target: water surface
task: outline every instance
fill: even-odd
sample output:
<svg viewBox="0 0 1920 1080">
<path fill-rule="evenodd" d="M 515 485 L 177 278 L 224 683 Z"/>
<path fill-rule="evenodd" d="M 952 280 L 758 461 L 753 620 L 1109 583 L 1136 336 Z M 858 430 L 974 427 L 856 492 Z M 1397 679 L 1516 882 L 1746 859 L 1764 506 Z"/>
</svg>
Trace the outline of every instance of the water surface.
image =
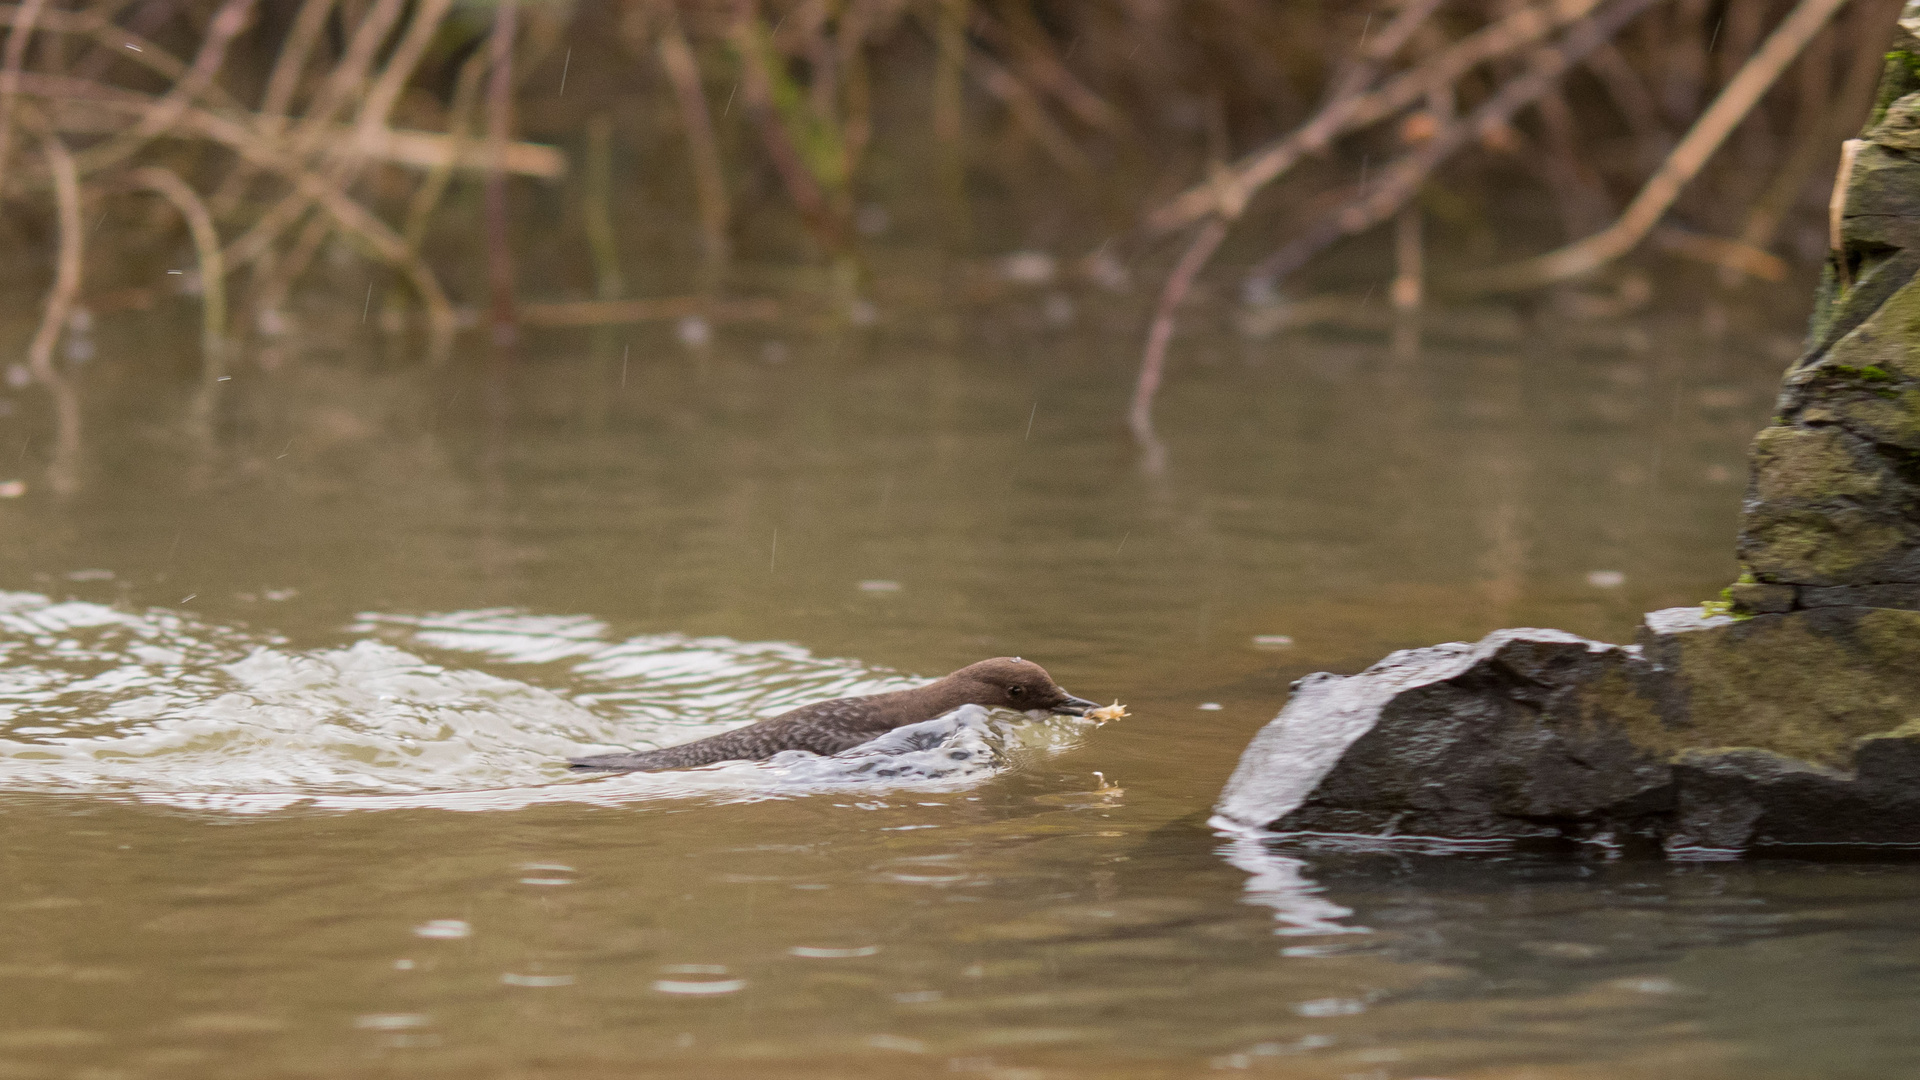
<svg viewBox="0 0 1920 1080">
<path fill-rule="evenodd" d="M 1661 864 L 1497 853 L 1291 849 L 1210 832 L 1206 814 L 1240 749 L 1301 673 L 1357 669 L 1389 650 L 1531 623 L 1623 641 L 1641 611 L 1710 597 L 1730 576 L 1745 443 L 1766 417 L 1793 334 L 1757 315 L 1718 340 L 1684 317 L 1618 326 L 1498 317 L 1434 321 L 1420 341 L 1366 328 L 1245 337 L 1225 317 L 1193 319 L 1157 414 L 1169 468 L 1146 475 L 1120 424 L 1139 327 L 1037 293 L 924 317 L 888 313 L 874 329 L 728 328 L 694 348 L 670 327 L 536 336 L 507 364 L 470 350 L 444 371 L 421 369 L 402 345 L 348 328 L 239 364 L 211 425 L 187 425 L 192 327 L 181 311 L 102 317 L 84 374 L 88 416 L 76 494 L 55 498 L 38 471 L 53 437 L 31 389 L 6 398 L 0 438 L 27 493 L 0 503 L 0 841 L 8 931 L 0 948 L 0 1074 L 19 1077 L 504 1076 L 801 1076 L 1159 1077 L 1243 1072 L 1292 1077 L 1890 1077 L 1920 1067 L 1916 869 L 1898 862 Z M 820 697 L 898 687 L 997 653 L 1038 659 L 1077 695 L 1129 703 L 1133 716 L 1106 726 L 994 716 L 939 732 L 891 775 L 804 760 L 662 777 L 573 777 L 567 754 L 676 741 Z"/>
</svg>

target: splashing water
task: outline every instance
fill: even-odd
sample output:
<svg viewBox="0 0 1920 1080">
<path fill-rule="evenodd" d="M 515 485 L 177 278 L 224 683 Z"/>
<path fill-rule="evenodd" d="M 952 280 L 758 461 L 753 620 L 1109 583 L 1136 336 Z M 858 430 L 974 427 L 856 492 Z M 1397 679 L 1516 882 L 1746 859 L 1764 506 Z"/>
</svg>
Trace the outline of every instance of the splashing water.
<svg viewBox="0 0 1920 1080">
<path fill-rule="evenodd" d="M 677 772 L 580 777 L 564 765 L 570 756 L 682 742 L 820 699 L 903 688 L 916 681 L 845 660 L 819 658 L 794 645 L 668 634 L 609 641 L 605 625 L 588 618 L 493 610 L 420 617 L 367 613 L 350 630 L 362 639 L 343 647 L 299 651 L 277 636 L 212 625 L 175 610 L 134 611 L 25 593 L 0 593 L 0 786 L 15 790 L 110 794 L 190 808 L 256 813 L 302 803 L 329 808 L 438 807 L 487 810 L 551 801 L 610 803 L 690 795 L 756 799 L 849 785 L 948 787 L 969 784 L 998 772 L 1023 750 L 1051 750 L 1071 741 L 1075 725 L 1014 725 L 972 705 L 829 758 L 793 750 L 769 760 Z M 533 668 L 555 689 L 463 665 L 461 661 Z"/>
</svg>

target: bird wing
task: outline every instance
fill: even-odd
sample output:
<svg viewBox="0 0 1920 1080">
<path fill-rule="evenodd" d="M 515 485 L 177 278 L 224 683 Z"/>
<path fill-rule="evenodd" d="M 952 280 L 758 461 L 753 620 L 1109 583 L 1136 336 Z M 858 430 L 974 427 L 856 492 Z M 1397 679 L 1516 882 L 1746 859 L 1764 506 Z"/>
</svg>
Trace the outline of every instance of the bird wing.
<svg viewBox="0 0 1920 1080">
<path fill-rule="evenodd" d="M 575 769 L 611 771 L 656 771 L 694 767 L 729 760 L 764 760 L 786 750 L 806 750 L 827 756 L 867 742 L 889 729 L 876 719 L 876 708 L 868 699 L 846 698 L 815 703 L 761 722 L 683 744 L 656 750 L 568 759 Z"/>
</svg>

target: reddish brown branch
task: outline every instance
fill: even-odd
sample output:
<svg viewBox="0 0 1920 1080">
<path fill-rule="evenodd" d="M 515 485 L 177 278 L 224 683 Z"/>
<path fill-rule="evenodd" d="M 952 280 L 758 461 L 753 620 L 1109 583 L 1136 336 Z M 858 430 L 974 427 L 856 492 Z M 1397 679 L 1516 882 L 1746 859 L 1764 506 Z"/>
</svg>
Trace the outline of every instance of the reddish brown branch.
<svg viewBox="0 0 1920 1080">
<path fill-rule="evenodd" d="M 490 319 L 496 344 L 509 345 L 515 340 L 514 283 L 505 174 L 499 162 L 510 135 L 513 45 L 516 32 L 517 0 L 499 0 L 490 42 L 492 70 L 488 93 L 487 143 L 491 162 L 485 181 L 485 207 L 490 307 Z"/>
<path fill-rule="evenodd" d="M 1227 235 L 1228 227 L 1224 220 L 1215 217 L 1204 224 L 1174 267 L 1162 290 L 1149 331 L 1129 415 L 1130 429 L 1147 454 L 1146 465 L 1148 471 L 1157 473 L 1164 468 L 1164 453 L 1154 432 L 1152 422 L 1152 406 L 1162 380 L 1166 354 L 1175 328 L 1175 315 L 1197 277 Z"/>
</svg>

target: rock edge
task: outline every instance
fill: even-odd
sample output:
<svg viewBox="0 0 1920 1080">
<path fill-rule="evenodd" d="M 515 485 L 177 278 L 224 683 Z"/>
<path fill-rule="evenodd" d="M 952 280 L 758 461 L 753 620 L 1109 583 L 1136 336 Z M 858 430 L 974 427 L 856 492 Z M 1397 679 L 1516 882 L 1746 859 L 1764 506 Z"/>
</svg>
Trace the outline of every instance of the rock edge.
<svg viewBox="0 0 1920 1080">
<path fill-rule="evenodd" d="M 1397 652 L 1355 676 L 1316 674 L 1301 680 L 1286 707 L 1250 743 L 1215 809 L 1227 821 L 1284 832 L 1634 847 L 1676 854 L 1819 845 L 1920 845 L 1920 654 L 1920 611 L 1832 607 L 1738 619 L 1683 607 L 1649 614 L 1634 646 L 1605 644 L 1555 630 L 1505 629 L 1480 640 Z"/>
</svg>

